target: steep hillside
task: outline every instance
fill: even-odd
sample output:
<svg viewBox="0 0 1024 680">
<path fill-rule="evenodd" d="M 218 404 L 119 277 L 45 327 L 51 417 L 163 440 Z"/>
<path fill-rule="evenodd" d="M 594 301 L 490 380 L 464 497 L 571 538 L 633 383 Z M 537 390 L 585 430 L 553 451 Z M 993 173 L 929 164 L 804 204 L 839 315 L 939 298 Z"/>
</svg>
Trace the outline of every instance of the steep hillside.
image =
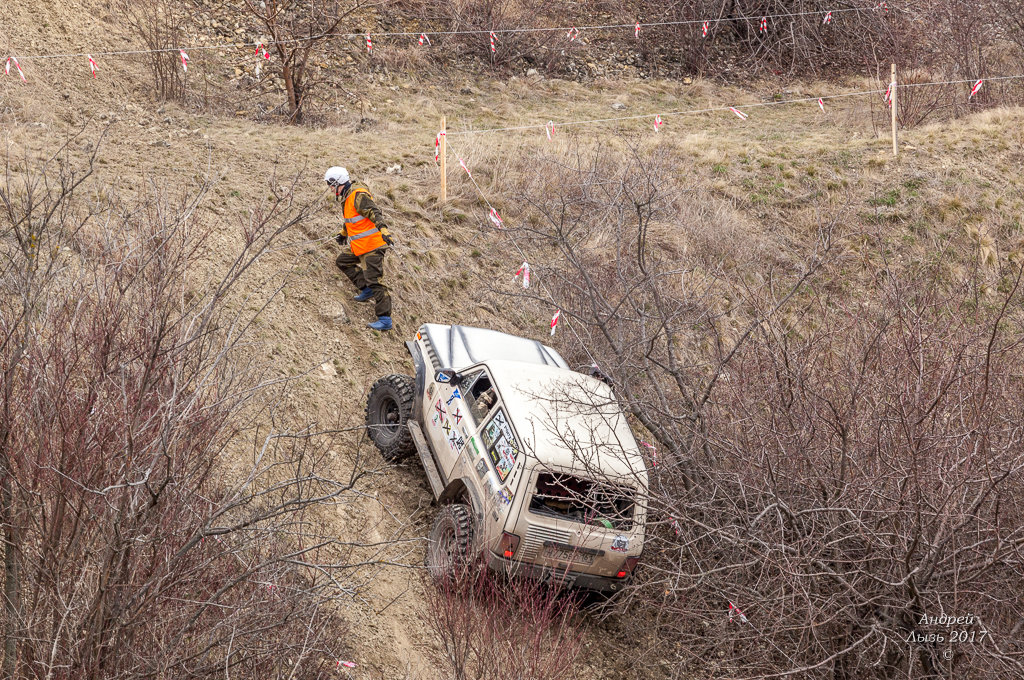
<svg viewBox="0 0 1024 680">
<path fill-rule="evenodd" d="M 261 318 L 254 352 L 265 354 L 281 375 L 300 375 L 287 409 L 295 424 L 313 421 L 325 427 L 360 423 L 366 390 L 380 375 L 411 371 L 403 344 L 424 321 L 481 325 L 545 340 L 551 308 L 497 295 L 512 290 L 512 275 L 522 258 L 505 235 L 488 226 L 486 205 L 457 163 L 460 156 L 509 227 L 517 226 L 538 168 L 550 171 L 560 159 L 597 149 L 612 155 L 630 145 L 671 159 L 691 223 L 659 223 L 657 238 L 684 263 L 690 246 L 729 260 L 739 249 L 784 264 L 806 253 L 816 223 L 837 216 L 889 244 L 895 258 L 910 261 L 929 257 L 939 242 L 975 242 L 983 258 L 1002 258 L 1020 248 L 1022 196 L 1016 182 L 1024 164 L 1021 111 L 995 109 L 955 122 L 901 132 L 901 157 L 892 159 L 878 95 L 829 101 L 823 113 L 815 102 L 745 109 L 747 121 L 722 111 L 674 117 L 669 112 L 877 89 L 870 82 L 773 84 L 746 83 L 743 88 L 689 82 L 598 79 L 584 84 L 535 76 L 496 82 L 469 75 L 410 72 L 372 75 L 355 69 L 337 71 L 338 83 L 370 94 L 358 113 L 337 107 L 324 127 L 292 127 L 203 108 L 200 83 L 186 102 L 154 102 L 141 63 L 110 57 L 92 80 L 85 60 L 22 60 L 30 83 L 0 79 L 0 114 L 9 155 L 15 163 L 44 157 L 70 138 L 69 155 L 82 161 L 97 145 L 96 189 L 129 195 L 147 184 L 173 194 L 208 176 L 214 184 L 202 207 L 219 230 L 208 259 L 215 268 L 229 261 L 241 241 L 240 221 L 266 197 L 268 178 L 284 186 L 295 178 L 298 202 L 322 202 L 322 209 L 290 236 L 294 245 L 273 253 L 262 263 L 253 287 L 284 286 Z M 420 582 L 411 567 L 421 564 L 422 544 L 415 541 L 398 546 L 345 613 L 352 626 L 353 677 L 436 677 L 430 665 Z M 324 168 L 341 164 L 370 186 L 389 216 L 399 245 L 387 261 L 387 278 L 395 298 L 395 332 L 380 335 L 365 328 L 371 310 L 350 300 L 353 291 L 333 265 L 338 212 L 321 184 Z M 129 43 L 132 38 L 101 2 L 0 7 L 1 43 L 20 52 L 76 52 Z M 423 475 L 411 463 L 378 470 L 359 505 L 340 509 L 336 518 L 339 534 L 373 540 L 422 538 L 434 513 Z M 431 155 L 440 117 L 446 114 L 450 131 L 660 113 L 666 124 L 657 134 L 646 118 L 557 129 L 552 143 L 540 129 L 451 136 L 447 205 L 438 201 L 439 173 Z M 615 614 L 606 622 L 589 622 L 586 677 L 630 677 L 634 664 Z M 850 241 L 850 281 L 869 296 L 873 256 Z M 192 56 L 213 79 L 234 77 L 235 59 L 212 52 Z M 574 335 L 562 331 L 551 341 L 568 356 L 580 356 Z M 537 252 L 536 258 L 554 267 L 552 254 Z"/>
</svg>

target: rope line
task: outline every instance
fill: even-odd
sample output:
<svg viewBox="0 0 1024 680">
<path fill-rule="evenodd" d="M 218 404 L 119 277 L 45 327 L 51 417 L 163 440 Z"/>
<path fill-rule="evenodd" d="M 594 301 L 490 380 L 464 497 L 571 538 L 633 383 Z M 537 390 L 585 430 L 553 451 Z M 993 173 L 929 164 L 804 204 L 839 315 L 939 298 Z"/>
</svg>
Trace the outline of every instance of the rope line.
<svg viewBox="0 0 1024 680">
<path fill-rule="evenodd" d="M 462 136 L 511 131 L 540 130 L 550 127 L 566 127 L 590 124 L 649 119 L 657 117 L 692 115 L 717 112 L 728 112 L 734 108 L 743 109 L 759 108 L 771 106 L 833 100 L 852 97 L 886 93 L 885 88 L 860 91 L 766 102 L 753 102 L 687 110 L 638 114 L 628 116 L 522 125 L 492 128 L 447 131 L 447 137 Z M 940 81 L 920 83 L 897 83 L 898 89 L 961 84 L 972 84 L 980 80 L 987 82 L 1023 79 L 1024 74 L 958 80 Z"/>
<path fill-rule="evenodd" d="M 405 37 L 418 38 L 422 33 L 431 36 L 485 35 L 492 33 L 497 35 L 550 32 L 554 31 L 587 30 L 634 28 L 638 25 L 642 28 L 703 24 L 715 25 L 728 22 L 759 21 L 764 18 L 779 19 L 847 13 L 874 13 L 878 8 L 836 8 L 838 9 L 748 16 L 727 17 L 657 22 L 641 22 L 597 25 L 521 28 L 436 31 L 370 32 L 352 33 L 334 33 L 265 42 L 261 43 L 256 41 L 224 43 L 215 45 L 199 45 L 164 48 L 20 55 L 11 53 L 19 59 L 44 59 L 83 58 L 89 56 L 117 56 L 162 53 L 176 53 L 181 50 L 192 51 L 214 50 L 292 44 L 332 37 L 344 39 L 364 39 L 368 35 L 376 38 L 385 37 Z"/>
</svg>

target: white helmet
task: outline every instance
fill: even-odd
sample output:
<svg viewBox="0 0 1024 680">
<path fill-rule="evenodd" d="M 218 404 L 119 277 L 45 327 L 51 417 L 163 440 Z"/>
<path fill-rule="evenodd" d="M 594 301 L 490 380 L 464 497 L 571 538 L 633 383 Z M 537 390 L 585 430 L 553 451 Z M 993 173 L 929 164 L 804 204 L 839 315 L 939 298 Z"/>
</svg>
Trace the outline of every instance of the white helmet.
<svg viewBox="0 0 1024 680">
<path fill-rule="evenodd" d="M 349 172 L 343 167 L 334 166 L 327 170 L 324 177 L 325 181 L 331 186 L 340 186 L 350 181 Z"/>
</svg>

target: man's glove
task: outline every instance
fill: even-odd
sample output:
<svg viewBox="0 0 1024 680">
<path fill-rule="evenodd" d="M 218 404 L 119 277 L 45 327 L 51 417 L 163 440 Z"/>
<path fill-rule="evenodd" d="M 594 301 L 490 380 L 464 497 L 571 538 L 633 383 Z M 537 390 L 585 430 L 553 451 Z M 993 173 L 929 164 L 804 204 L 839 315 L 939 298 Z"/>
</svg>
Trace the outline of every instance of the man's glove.
<svg viewBox="0 0 1024 680">
<path fill-rule="evenodd" d="M 382 238 L 385 243 L 389 246 L 393 246 L 393 240 L 390 234 L 382 232 Z"/>
<path fill-rule="evenodd" d="M 339 232 L 335 237 L 336 242 L 343 247 L 347 242 L 347 236 L 345 232 Z"/>
</svg>

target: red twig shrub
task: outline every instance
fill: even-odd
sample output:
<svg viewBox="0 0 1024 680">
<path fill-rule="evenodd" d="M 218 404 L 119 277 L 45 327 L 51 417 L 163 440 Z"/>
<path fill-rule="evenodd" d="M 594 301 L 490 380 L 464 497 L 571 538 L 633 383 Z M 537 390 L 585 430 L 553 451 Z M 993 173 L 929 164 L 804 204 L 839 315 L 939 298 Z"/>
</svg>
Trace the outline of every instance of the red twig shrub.
<svg viewBox="0 0 1024 680">
<path fill-rule="evenodd" d="M 577 618 L 577 606 L 570 593 L 563 593 L 531 579 L 508 579 L 489 573 L 483 563 L 471 565 L 452 578 L 438 580 L 428 579 L 426 583 L 426 610 L 424 616 L 438 650 L 436 660 L 444 677 L 459 680 L 551 680 L 573 677 L 574 664 L 582 649 L 582 630 Z"/>
</svg>

